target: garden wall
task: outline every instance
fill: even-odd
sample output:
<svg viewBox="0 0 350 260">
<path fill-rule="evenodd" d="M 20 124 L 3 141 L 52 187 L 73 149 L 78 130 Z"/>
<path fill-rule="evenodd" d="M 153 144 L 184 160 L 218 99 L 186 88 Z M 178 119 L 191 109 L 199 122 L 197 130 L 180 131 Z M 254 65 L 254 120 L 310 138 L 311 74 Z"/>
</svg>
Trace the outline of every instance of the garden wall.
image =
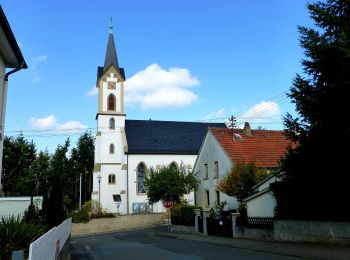
<svg viewBox="0 0 350 260">
<path fill-rule="evenodd" d="M 170 228 L 170 232 L 180 233 L 184 233 L 193 234 L 195 233 L 195 227 L 193 226 L 189 226 L 175 225 L 171 225 Z"/>
<path fill-rule="evenodd" d="M 27 209 L 30 204 L 31 200 L 32 199 L 28 196 L 29 197 L 0 197 L 0 217 L 5 217 L 11 215 L 17 216 L 18 215 L 23 215 L 25 210 Z M 35 204 L 36 202 L 39 208 L 40 210 L 41 208 L 43 197 L 39 196 L 36 196 L 32 198 Z"/>
<path fill-rule="evenodd" d="M 272 229 L 253 228 L 249 227 L 236 227 L 236 237 L 234 238 L 245 239 L 264 240 L 265 240 L 269 241 L 274 240 L 274 230 Z"/>
<path fill-rule="evenodd" d="M 274 223 L 274 239 L 282 241 L 297 241 L 308 242 L 329 243 L 342 244 L 346 245 L 350 245 L 350 223 L 344 222 L 331 222 L 309 221 L 275 220 Z"/>
</svg>

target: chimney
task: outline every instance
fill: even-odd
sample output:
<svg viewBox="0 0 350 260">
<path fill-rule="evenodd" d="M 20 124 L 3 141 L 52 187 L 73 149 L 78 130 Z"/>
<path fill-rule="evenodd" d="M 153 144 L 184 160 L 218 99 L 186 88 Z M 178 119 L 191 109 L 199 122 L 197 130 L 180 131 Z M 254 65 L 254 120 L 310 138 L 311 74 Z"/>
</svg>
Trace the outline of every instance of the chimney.
<svg viewBox="0 0 350 260">
<path fill-rule="evenodd" d="M 251 128 L 249 123 L 247 122 L 245 122 L 243 130 L 244 134 L 248 136 L 251 136 Z"/>
</svg>

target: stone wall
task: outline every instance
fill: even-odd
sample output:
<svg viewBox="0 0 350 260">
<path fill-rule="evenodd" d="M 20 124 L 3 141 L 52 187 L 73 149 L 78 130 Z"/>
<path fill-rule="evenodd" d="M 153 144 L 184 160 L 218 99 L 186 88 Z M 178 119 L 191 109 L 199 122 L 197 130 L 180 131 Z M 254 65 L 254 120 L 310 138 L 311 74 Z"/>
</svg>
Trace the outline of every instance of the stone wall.
<svg viewBox="0 0 350 260">
<path fill-rule="evenodd" d="M 269 241 L 274 240 L 274 230 L 272 229 L 252 228 L 250 227 L 236 227 L 236 237 L 234 238 L 245 239 L 264 240 Z"/>
<path fill-rule="evenodd" d="M 340 222 L 330 222 L 308 221 L 277 220 L 275 220 L 274 225 L 275 228 L 274 237 L 275 240 L 284 241 L 296 241 L 307 242 L 330 243 L 339 244 L 350 245 L 350 223 Z"/>
<path fill-rule="evenodd" d="M 195 232 L 195 228 L 194 226 L 190 226 L 174 225 L 172 224 L 170 227 L 170 231 L 172 232 L 179 233 L 183 233 L 194 234 Z"/>
</svg>

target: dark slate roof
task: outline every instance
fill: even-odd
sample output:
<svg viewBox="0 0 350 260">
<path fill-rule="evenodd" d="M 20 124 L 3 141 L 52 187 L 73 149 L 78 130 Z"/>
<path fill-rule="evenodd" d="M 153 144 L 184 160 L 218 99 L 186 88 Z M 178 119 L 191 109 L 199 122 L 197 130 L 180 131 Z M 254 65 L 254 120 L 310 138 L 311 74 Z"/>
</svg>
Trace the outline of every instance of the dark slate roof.
<svg viewBox="0 0 350 260">
<path fill-rule="evenodd" d="M 22 68 L 26 69 L 27 65 L 21 52 L 14 35 L 9 24 L 1 5 L 0 6 L 0 26 L 4 33 L 6 37 L 8 42 L 12 49 L 18 61 L 18 65 L 14 66 L 10 64 L 4 64 L 7 66 L 11 68 Z"/>
<path fill-rule="evenodd" d="M 226 127 L 224 123 L 210 123 L 188 122 L 163 121 L 145 120 L 126 120 L 125 125 L 125 130 L 128 146 L 128 153 L 131 154 L 198 154 L 201 145 L 204 137 L 209 127 Z"/>
<path fill-rule="evenodd" d="M 114 64 L 117 69 L 119 70 L 119 65 L 116 51 L 114 39 L 113 34 L 114 33 L 110 32 L 109 35 L 106 52 L 104 66 L 104 72 L 108 69 L 111 64 Z"/>
<path fill-rule="evenodd" d="M 123 68 L 119 68 L 119 65 L 116 50 L 113 34 L 114 33 L 110 32 L 109 35 L 106 52 L 105 58 L 104 65 L 103 67 L 99 66 L 97 69 L 97 82 L 103 74 L 104 72 L 108 70 L 110 66 L 114 65 L 119 72 L 123 79 L 124 81 L 125 79 L 125 72 Z"/>
</svg>

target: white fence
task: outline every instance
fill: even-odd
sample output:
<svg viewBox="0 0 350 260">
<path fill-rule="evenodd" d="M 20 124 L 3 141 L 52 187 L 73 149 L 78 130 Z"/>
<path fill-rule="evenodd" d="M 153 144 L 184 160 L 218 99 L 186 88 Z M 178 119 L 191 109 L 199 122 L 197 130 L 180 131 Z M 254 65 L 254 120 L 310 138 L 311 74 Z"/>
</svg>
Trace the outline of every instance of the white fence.
<svg viewBox="0 0 350 260">
<path fill-rule="evenodd" d="M 63 222 L 58 226 L 53 228 L 46 233 L 30 244 L 29 251 L 29 260 L 55 260 L 57 256 L 58 256 L 70 235 L 71 229 L 72 219 L 70 218 Z"/>
</svg>

